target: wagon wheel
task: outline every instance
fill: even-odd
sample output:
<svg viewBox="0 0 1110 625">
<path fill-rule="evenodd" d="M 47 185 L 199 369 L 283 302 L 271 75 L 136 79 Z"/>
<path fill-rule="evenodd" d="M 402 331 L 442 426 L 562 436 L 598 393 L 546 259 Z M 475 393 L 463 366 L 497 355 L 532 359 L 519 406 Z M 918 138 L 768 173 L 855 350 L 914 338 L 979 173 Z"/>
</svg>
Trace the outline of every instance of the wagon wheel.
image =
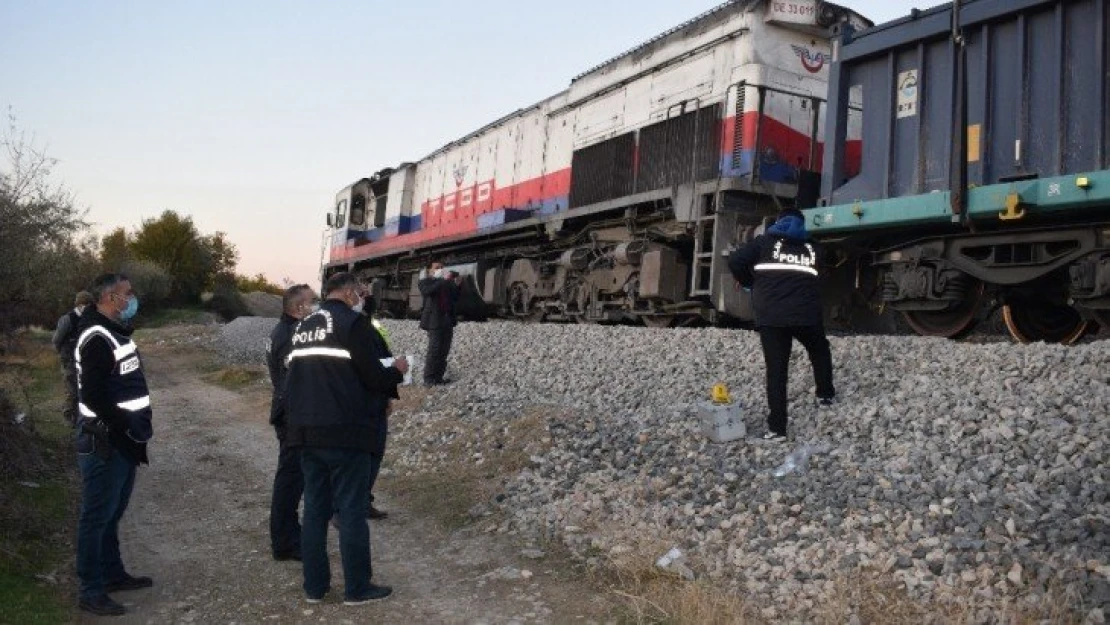
<svg viewBox="0 0 1110 625">
<path fill-rule="evenodd" d="M 668 328 L 674 325 L 676 319 L 676 315 L 653 315 L 651 316 L 642 316 L 641 318 L 645 326 L 651 328 Z"/>
<path fill-rule="evenodd" d="M 1006 304 L 1003 308 L 1003 317 L 1008 330 L 1013 338 L 1020 343 L 1043 342 L 1070 345 L 1082 338 L 1087 332 L 1090 322 L 1082 317 L 1079 312 L 1069 306 L 1040 301 L 1020 301 Z"/>
<path fill-rule="evenodd" d="M 984 284 L 977 281 L 965 298 L 943 310 L 935 311 L 906 311 L 901 314 L 909 326 L 919 335 L 957 339 L 968 335 L 974 330 L 979 321 L 978 314 L 983 302 Z"/>
</svg>

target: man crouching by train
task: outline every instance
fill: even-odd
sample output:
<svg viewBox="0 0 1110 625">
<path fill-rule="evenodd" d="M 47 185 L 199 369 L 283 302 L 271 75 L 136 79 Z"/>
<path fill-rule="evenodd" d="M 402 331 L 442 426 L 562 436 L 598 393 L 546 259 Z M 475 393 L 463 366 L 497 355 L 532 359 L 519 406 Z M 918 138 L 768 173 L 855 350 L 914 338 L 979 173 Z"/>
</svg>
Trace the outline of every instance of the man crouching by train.
<svg viewBox="0 0 1110 625">
<path fill-rule="evenodd" d="M 409 364 L 399 357 L 391 367 L 385 368 L 373 350 L 372 326 L 356 311 L 362 302 L 361 289 L 354 275 L 346 272 L 330 276 L 323 289 L 327 300 L 294 328 L 288 360 L 285 399 L 288 446 L 300 448 L 304 487 L 304 509 L 301 540 L 305 591 L 308 603 L 320 603 L 331 588 L 331 571 L 326 548 L 328 520 L 335 514 L 339 523 L 339 539 L 345 585 L 344 604 L 359 605 L 390 596 L 392 588 L 372 584 L 370 533 L 366 522 L 372 451 L 377 419 L 384 419 L 392 389 L 401 382 Z"/>
<path fill-rule="evenodd" d="M 813 244 L 809 242 L 803 214 L 793 208 L 781 212 L 775 223 L 763 234 L 734 251 L 729 258 L 729 269 L 740 285 L 752 292 L 756 328 L 759 332 L 766 369 L 766 389 L 769 408 L 767 440 L 778 441 L 786 439 L 788 421 L 787 410 L 787 389 L 789 362 L 793 339 L 797 339 L 806 350 L 813 368 L 818 407 L 831 406 L 835 397 L 830 346 L 824 331 L 816 252 Z"/>
</svg>

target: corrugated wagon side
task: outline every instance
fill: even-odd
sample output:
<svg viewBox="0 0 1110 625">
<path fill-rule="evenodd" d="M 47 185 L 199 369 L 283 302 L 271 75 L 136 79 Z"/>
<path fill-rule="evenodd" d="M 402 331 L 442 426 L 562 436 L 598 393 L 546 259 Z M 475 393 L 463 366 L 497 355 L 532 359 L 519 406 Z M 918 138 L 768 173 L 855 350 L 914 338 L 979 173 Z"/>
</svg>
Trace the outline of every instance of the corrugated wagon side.
<svg viewBox="0 0 1110 625">
<path fill-rule="evenodd" d="M 838 292 L 845 298 L 863 295 L 873 306 L 895 309 L 921 334 L 957 337 L 998 307 L 1016 340 L 1073 342 L 1110 318 L 1110 119 L 1108 115 L 1110 3 L 1106 0 L 963 0 L 857 33 L 845 25 L 834 42 L 820 206 L 807 212 L 811 231 L 832 246 L 839 258 Z M 849 171 L 845 141 L 850 123 L 862 129 L 859 172 Z"/>
</svg>

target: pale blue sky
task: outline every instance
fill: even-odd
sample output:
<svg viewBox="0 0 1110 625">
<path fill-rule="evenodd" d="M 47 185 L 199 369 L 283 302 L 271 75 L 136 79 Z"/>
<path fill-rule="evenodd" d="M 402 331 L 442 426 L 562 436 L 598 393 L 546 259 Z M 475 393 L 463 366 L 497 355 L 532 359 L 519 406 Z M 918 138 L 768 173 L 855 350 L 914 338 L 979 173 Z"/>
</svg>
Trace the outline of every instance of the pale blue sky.
<svg viewBox="0 0 1110 625">
<path fill-rule="evenodd" d="M 119 225 L 132 227 L 167 208 L 191 214 L 203 232 L 226 231 L 242 251 L 241 271 L 315 283 L 324 216 L 337 189 L 380 168 L 417 158 L 497 117 L 564 89 L 574 75 L 717 4 L 719 0 L 567 0 L 547 3 L 495 0 L 470 3 L 421 0 L 409 2 L 351 1 L 154 1 L 0 0 L 0 107 L 12 107 L 20 128 L 32 133 L 60 163 L 55 175 L 75 193 L 101 231 Z M 879 23 L 903 15 L 914 5 L 906 0 L 861 0 L 843 2 Z"/>
</svg>

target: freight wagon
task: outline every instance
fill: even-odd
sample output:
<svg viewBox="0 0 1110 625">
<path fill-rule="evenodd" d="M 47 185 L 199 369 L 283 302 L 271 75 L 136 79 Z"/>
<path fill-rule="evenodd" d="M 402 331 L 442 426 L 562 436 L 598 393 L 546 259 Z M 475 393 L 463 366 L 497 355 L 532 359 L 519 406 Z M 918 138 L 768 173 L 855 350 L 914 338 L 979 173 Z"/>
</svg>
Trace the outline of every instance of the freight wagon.
<svg viewBox="0 0 1110 625">
<path fill-rule="evenodd" d="M 859 32 L 872 24 L 847 8 L 815 0 L 737 0 L 728 2 L 575 77 L 567 89 L 452 142 L 420 160 L 382 169 L 340 191 L 327 219 L 332 232 L 326 273 L 351 269 L 370 283 L 383 311 L 402 317 L 420 306 L 415 282 L 430 259 L 440 260 L 466 276 L 459 311 L 472 318 L 494 315 L 523 319 L 585 322 L 640 322 L 651 326 L 752 319 L 751 302 L 728 275 L 725 256 L 732 245 L 749 238 L 782 207 L 815 204 L 825 150 L 822 140 L 833 28 Z M 849 119 L 841 165 L 850 174 L 859 169 L 859 129 Z"/>
<path fill-rule="evenodd" d="M 860 32 L 850 24 L 837 24 L 830 76 L 821 206 L 806 212 L 809 230 L 833 249 L 837 270 L 828 289 L 837 301 L 833 313 L 849 324 L 862 303 L 900 312 L 915 332 L 957 338 L 999 307 L 1010 333 L 1019 341 L 1074 342 L 1099 325 L 1110 329 L 1110 117 L 1108 111 L 1110 0 L 964 0 Z"/>
</svg>

